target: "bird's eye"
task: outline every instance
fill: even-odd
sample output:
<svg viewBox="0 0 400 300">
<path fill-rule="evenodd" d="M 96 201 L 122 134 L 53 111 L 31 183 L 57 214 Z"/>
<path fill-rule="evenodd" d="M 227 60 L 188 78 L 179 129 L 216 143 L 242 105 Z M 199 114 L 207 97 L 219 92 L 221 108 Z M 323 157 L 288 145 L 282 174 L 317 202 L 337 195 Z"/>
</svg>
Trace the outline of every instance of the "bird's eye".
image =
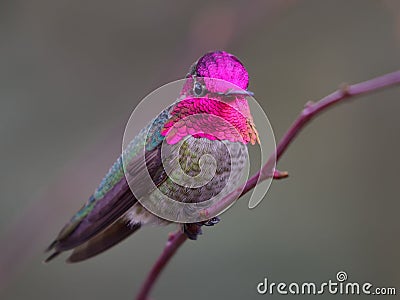
<svg viewBox="0 0 400 300">
<path fill-rule="evenodd" d="M 199 97 L 204 95 L 205 89 L 203 85 L 199 82 L 195 82 L 193 89 L 194 94 Z"/>
</svg>

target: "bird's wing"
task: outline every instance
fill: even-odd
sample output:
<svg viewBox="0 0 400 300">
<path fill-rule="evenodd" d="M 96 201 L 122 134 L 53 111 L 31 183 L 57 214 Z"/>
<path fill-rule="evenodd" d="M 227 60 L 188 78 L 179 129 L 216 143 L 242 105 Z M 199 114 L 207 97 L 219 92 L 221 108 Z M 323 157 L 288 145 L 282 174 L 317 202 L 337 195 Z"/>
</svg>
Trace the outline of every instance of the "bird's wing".
<svg viewBox="0 0 400 300">
<path fill-rule="evenodd" d="M 141 225 L 139 223 L 135 224 L 129 224 L 129 222 L 125 220 L 119 219 L 106 229 L 89 240 L 81 245 L 75 248 L 72 253 L 66 261 L 70 263 L 74 263 L 82 261 L 90 258 L 99 254 L 103 252 L 122 241 L 128 237 L 139 229 Z"/>
<path fill-rule="evenodd" d="M 53 242 L 47 249 L 47 251 L 54 249 L 54 252 L 44 261 L 49 261 L 63 251 L 69 250 L 85 243 L 111 225 L 120 218 L 137 202 L 137 198 L 145 195 L 164 182 L 167 176 L 162 164 L 161 155 L 161 145 L 165 138 L 161 133 L 165 123 L 170 117 L 170 112 L 174 105 L 173 104 L 162 112 L 132 140 L 124 152 L 114 164 L 97 189 L 87 202 L 64 227 Z M 129 172 L 129 186 L 125 176 L 124 167 L 126 172 Z M 130 186 L 134 186 L 135 195 L 131 192 Z M 152 179 L 154 183 L 149 183 L 149 174 Z"/>
<path fill-rule="evenodd" d="M 144 195 L 150 192 L 152 188 L 160 185 L 167 177 L 166 173 L 162 167 L 161 156 L 161 146 L 159 145 L 150 151 L 146 151 L 144 154 L 138 155 L 130 161 L 126 168 L 129 173 L 129 179 L 135 186 L 135 196 L 131 190 L 124 175 L 102 198 L 97 200 L 92 196 L 82 209 L 81 209 L 61 231 L 55 241 L 49 246 L 48 250 L 55 249 L 56 252 L 66 251 L 76 247 L 86 242 L 97 234 L 105 229 L 126 213 L 137 201 L 136 195 Z M 145 181 L 149 174 L 155 183 L 151 188 Z M 50 258 L 56 257 L 54 253 Z"/>
</svg>

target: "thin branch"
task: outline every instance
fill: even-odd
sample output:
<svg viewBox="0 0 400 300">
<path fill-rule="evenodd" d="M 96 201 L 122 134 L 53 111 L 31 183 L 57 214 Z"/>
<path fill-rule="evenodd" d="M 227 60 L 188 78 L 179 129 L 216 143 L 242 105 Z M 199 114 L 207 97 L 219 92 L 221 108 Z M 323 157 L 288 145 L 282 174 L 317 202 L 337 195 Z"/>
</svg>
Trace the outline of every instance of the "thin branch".
<svg viewBox="0 0 400 300">
<path fill-rule="evenodd" d="M 254 175 L 249 179 L 243 187 L 237 189 L 222 199 L 215 205 L 200 213 L 206 215 L 213 215 L 221 210 L 221 208 L 227 207 L 256 186 L 260 182 L 272 177 L 277 180 L 288 176 L 287 172 L 282 172 L 275 170 L 273 174 L 269 171 L 276 158 L 276 163 L 281 158 L 283 154 L 301 131 L 312 119 L 334 105 L 340 103 L 344 100 L 365 94 L 371 93 L 384 88 L 400 84 L 400 71 L 396 71 L 367 81 L 352 85 L 344 85 L 338 90 L 332 93 L 315 103 L 308 102 L 298 117 L 284 135 L 278 144 L 275 152 L 270 157 L 266 164 Z M 186 238 L 182 232 L 177 232 L 169 240 L 161 255 L 153 267 L 136 299 L 139 300 L 146 300 L 149 293 L 160 273 L 180 246 L 185 242 Z"/>
<path fill-rule="evenodd" d="M 277 180 L 287 178 L 289 175 L 290 174 L 286 171 L 284 171 L 274 170 L 273 177 L 273 179 Z"/>
<path fill-rule="evenodd" d="M 164 267 L 182 244 L 184 243 L 187 238 L 185 234 L 180 230 L 176 232 L 171 234 L 170 235 L 163 252 L 161 255 L 153 266 L 146 280 L 142 286 L 140 291 L 137 296 L 137 300 L 147 300 L 147 297 L 152 287 L 159 276 Z"/>
</svg>

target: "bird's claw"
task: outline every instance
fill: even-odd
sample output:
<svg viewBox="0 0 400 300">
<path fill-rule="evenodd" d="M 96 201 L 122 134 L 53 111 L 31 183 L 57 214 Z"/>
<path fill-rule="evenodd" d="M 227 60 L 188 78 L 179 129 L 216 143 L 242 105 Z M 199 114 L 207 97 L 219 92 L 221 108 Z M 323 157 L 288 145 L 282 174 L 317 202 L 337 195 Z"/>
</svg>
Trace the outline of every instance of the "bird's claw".
<svg viewBox="0 0 400 300">
<path fill-rule="evenodd" d="M 220 222 L 220 218 L 216 216 L 217 217 L 214 217 L 210 219 L 203 222 L 203 225 L 206 226 L 213 226 L 219 223 Z"/>
<path fill-rule="evenodd" d="M 197 240 L 197 236 L 202 234 L 201 225 L 200 225 L 196 223 L 185 223 L 187 224 L 183 224 L 183 231 L 186 236 L 191 240 Z"/>
<path fill-rule="evenodd" d="M 201 227 L 204 226 L 214 226 L 214 225 L 219 223 L 220 222 L 220 218 L 216 216 L 210 219 L 200 222 L 183 224 L 183 231 L 188 238 L 192 240 L 196 240 L 198 235 L 201 235 L 202 233 Z"/>
</svg>

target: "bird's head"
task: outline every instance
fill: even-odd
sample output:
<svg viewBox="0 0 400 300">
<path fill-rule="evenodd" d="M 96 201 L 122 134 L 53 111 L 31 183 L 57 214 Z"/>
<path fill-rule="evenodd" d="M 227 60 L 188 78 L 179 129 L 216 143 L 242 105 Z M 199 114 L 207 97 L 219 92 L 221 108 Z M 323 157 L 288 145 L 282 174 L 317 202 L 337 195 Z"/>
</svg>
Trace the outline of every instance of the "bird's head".
<svg viewBox="0 0 400 300">
<path fill-rule="evenodd" d="M 176 143 L 186 136 L 203 137 L 213 140 L 227 140 L 233 142 L 238 142 L 255 144 L 259 139 L 248 104 L 247 97 L 252 96 L 251 92 L 247 91 L 249 82 L 248 73 L 243 64 L 233 55 L 223 51 L 214 51 L 206 54 L 197 60 L 191 67 L 181 93 L 181 97 L 171 111 L 171 118 L 165 125 L 162 132 L 168 142 L 172 144 Z"/>
</svg>

